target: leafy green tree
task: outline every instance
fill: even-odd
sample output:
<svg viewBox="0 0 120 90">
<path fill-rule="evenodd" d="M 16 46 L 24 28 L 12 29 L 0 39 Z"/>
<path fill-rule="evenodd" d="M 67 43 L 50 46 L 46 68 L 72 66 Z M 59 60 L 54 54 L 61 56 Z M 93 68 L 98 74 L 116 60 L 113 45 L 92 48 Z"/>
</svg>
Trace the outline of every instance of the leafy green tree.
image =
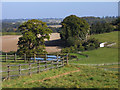
<svg viewBox="0 0 120 90">
<path fill-rule="evenodd" d="M 85 50 L 90 50 L 97 49 L 99 46 L 99 41 L 98 40 L 94 38 L 91 38 L 86 41 L 88 42 L 84 42 L 83 45 L 85 48 Z"/>
<path fill-rule="evenodd" d="M 89 30 L 89 24 L 86 22 L 87 21 L 74 15 L 69 15 L 71 16 L 66 17 L 61 24 L 62 24 L 62 29 L 60 33 L 61 39 L 67 41 L 67 40 L 69 37 L 73 37 L 78 38 L 75 40 L 79 40 L 82 41 L 87 39 L 87 37 Z"/>
<path fill-rule="evenodd" d="M 46 23 L 35 19 L 31 19 L 33 20 L 28 20 L 28 21 L 23 23 L 23 24 L 19 26 L 18 30 L 20 30 L 22 34 L 22 37 L 19 38 L 18 45 L 19 49 L 18 47 L 18 52 L 19 54 L 23 54 L 26 53 L 28 55 L 33 55 L 33 53 L 36 54 L 46 53 L 45 48 L 44 39 L 48 39 L 49 40 L 51 32 L 53 31 L 47 27 Z"/>
<path fill-rule="evenodd" d="M 113 24 L 115 27 L 116 31 L 120 31 L 120 17 L 118 17 L 113 23 Z"/>
<path fill-rule="evenodd" d="M 101 23 L 102 22 L 99 22 L 95 23 L 91 25 L 90 34 L 99 34 L 113 31 L 114 29 L 114 27 L 109 23 L 105 22 Z"/>
</svg>

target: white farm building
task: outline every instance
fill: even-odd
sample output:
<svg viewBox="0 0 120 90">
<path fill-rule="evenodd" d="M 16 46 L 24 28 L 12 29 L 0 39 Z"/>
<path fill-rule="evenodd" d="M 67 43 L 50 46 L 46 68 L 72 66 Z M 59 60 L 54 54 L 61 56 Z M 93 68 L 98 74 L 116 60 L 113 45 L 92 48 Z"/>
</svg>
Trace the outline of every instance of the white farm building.
<svg viewBox="0 0 120 90">
<path fill-rule="evenodd" d="M 105 47 L 105 44 L 108 42 L 103 42 L 105 43 L 100 43 L 100 47 Z"/>
</svg>

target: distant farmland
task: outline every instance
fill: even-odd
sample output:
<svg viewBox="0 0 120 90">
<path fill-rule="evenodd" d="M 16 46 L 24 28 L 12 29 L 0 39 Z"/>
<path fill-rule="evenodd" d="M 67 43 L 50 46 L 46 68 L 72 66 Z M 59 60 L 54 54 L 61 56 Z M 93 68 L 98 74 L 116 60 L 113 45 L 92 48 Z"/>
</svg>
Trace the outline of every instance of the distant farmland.
<svg viewBox="0 0 120 90">
<path fill-rule="evenodd" d="M 0 36 L 1 37 L 2 37 L 2 51 L 5 52 L 13 51 L 17 51 L 17 43 L 19 39 L 20 36 L 21 38 L 21 35 L 4 35 L 4 36 Z M 52 53 L 61 51 L 61 48 L 57 46 L 48 46 L 47 45 L 46 50 L 48 53 Z M 59 33 L 52 33 L 50 36 L 50 41 L 56 40 L 60 39 L 60 37 Z M 47 41 L 46 39 L 45 41 Z"/>
</svg>

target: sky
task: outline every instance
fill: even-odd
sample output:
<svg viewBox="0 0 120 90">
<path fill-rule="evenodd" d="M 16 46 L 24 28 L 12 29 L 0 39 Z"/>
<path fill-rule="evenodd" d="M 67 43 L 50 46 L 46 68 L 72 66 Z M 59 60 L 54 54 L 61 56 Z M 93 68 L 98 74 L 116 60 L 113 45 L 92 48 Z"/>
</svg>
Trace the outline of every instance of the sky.
<svg viewBox="0 0 120 90">
<path fill-rule="evenodd" d="M 116 2 L 2 2 L 2 19 L 14 19 L 29 18 L 27 19 L 32 18 L 36 19 L 39 18 L 65 18 L 66 16 L 73 15 L 80 16 L 78 17 L 89 16 L 101 17 L 106 16 L 118 16 L 118 3 Z"/>
</svg>

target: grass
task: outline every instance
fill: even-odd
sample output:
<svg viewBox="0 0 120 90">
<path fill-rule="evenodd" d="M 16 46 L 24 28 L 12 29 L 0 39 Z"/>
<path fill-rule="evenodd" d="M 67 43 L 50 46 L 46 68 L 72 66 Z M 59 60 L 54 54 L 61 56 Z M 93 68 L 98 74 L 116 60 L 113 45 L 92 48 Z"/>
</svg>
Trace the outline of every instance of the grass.
<svg viewBox="0 0 120 90">
<path fill-rule="evenodd" d="M 119 68 L 117 64 L 115 65 L 96 66 L 89 66 L 75 65 L 71 64 L 61 68 L 49 70 L 42 72 L 39 73 L 41 74 L 35 74 L 30 77 L 31 76 L 24 76 L 17 78 L 9 80 L 7 80 L 2 83 L 2 87 L 5 88 L 44 88 L 118 88 L 118 76 L 119 74 L 117 70 Z M 107 33 L 97 35 L 93 35 L 90 37 L 94 37 L 98 39 L 99 39 L 100 42 L 116 42 L 117 44 L 113 46 L 111 47 L 113 48 L 99 48 L 95 50 L 87 51 L 81 53 L 88 55 L 88 57 L 86 57 L 77 53 L 70 53 L 71 55 L 75 55 L 77 56 L 79 60 L 78 61 L 74 60 L 69 61 L 69 63 L 84 64 L 93 64 L 112 63 L 117 63 L 118 61 L 118 31 L 115 32 Z M 110 69 L 114 68 L 117 69 L 112 71 L 106 70 L 106 71 L 104 70 L 105 68 Z M 6 63 L 3 63 L 3 65 L 6 65 Z M 74 72 L 74 71 L 76 71 L 78 72 Z M 15 62 L 14 64 L 16 64 Z M 77 71 L 78 69 L 79 71 Z M 68 74 L 65 74 L 66 73 Z"/>
<path fill-rule="evenodd" d="M 3 32 L 1 33 L 0 31 L 0 35 L 3 35 L 1 36 L 6 35 L 23 35 L 19 32 Z"/>
<path fill-rule="evenodd" d="M 113 32 L 108 33 L 100 34 L 91 35 L 91 38 L 95 38 L 99 40 L 101 42 L 115 42 L 117 44 L 111 47 L 119 48 L 118 47 L 118 35 L 119 31 L 115 31 Z"/>
<path fill-rule="evenodd" d="M 105 70 L 113 71 L 117 71 L 117 73 L 120 68 L 118 64 L 113 64 L 115 65 L 110 65 L 98 66 L 95 67 L 99 68 L 103 68 Z"/>
<path fill-rule="evenodd" d="M 2 87 L 5 88 L 118 88 L 118 72 L 106 71 L 103 70 L 98 68 L 87 66 L 68 65 L 62 68 L 54 69 L 43 72 L 42 72 L 39 74 L 35 74 L 30 77 L 31 76 L 26 76 L 15 79 L 7 80 L 2 83 Z M 72 72 L 75 71 L 77 72 Z M 67 74 L 62 74 L 65 73 Z M 54 76 L 56 77 L 53 77 Z"/>
<path fill-rule="evenodd" d="M 76 57 L 80 59 L 82 58 L 83 59 L 87 57 L 78 53 L 70 53 L 70 55 L 78 56 Z"/>
<path fill-rule="evenodd" d="M 87 51 L 81 53 L 86 54 L 90 57 L 86 58 L 81 57 L 81 55 L 77 54 L 77 55 L 80 60 L 78 61 L 71 61 L 71 63 L 75 63 L 88 64 L 95 64 L 110 63 L 117 63 L 118 62 L 118 33 L 120 32 L 116 31 L 114 32 L 107 33 L 101 34 L 91 35 L 91 37 L 93 37 L 97 39 L 101 42 L 113 42 L 117 43 L 117 44 L 113 46 L 110 48 L 105 48 L 107 47 L 101 48 L 99 48 L 95 50 Z"/>
<path fill-rule="evenodd" d="M 114 48 L 99 48 L 95 50 L 87 51 L 83 52 L 83 54 L 87 54 L 89 56 L 86 58 L 81 57 L 83 58 L 80 57 L 79 59 L 81 60 L 77 61 L 70 61 L 70 63 L 74 63 L 89 64 L 95 64 L 110 63 L 117 63 L 118 61 L 118 49 Z"/>
</svg>

